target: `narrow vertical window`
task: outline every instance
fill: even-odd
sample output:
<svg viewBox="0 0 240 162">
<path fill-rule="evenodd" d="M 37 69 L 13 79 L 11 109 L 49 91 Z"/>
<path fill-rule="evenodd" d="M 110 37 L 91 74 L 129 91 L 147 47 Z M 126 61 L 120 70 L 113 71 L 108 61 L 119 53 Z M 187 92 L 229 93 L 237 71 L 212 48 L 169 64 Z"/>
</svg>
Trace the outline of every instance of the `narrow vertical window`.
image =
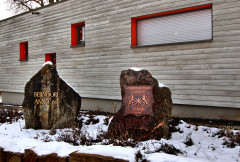
<svg viewBox="0 0 240 162">
<path fill-rule="evenodd" d="M 49 54 L 45 54 L 45 62 L 49 62 L 48 61 L 52 62 L 55 67 L 56 67 L 56 53 L 51 53 Z"/>
<path fill-rule="evenodd" d="M 72 47 L 77 46 L 84 46 L 85 44 L 85 22 L 80 22 L 82 23 L 72 24 L 71 27 L 71 45 Z"/>
<path fill-rule="evenodd" d="M 85 26 L 83 25 L 79 25 L 81 26 L 77 26 L 77 45 L 84 45 L 85 39 L 84 41 L 85 37 L 84 39 L 84 34 Z"/>
<path fill-rule="evenodd" d="M 21 42 L 20 45 L 20 61 L 24 61 L 28 60 L 28 42 Z"/>
</svg>

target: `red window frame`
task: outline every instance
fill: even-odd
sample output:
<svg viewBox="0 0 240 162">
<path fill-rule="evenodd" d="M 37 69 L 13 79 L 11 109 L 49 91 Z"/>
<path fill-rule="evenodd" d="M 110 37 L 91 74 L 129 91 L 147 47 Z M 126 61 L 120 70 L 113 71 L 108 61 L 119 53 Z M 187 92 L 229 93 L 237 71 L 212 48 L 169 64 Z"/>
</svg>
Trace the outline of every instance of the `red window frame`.
<svg viewBox="0 0 240 162">
<path fill-rule="evenodd" d="M 49 61 L 52 62 L 55 67 L 56 67 L 56 53 L 48 53 L 50 54 L 45 54 L 45 62 Z"/>
<path fill-rule="evenodd" d="M 22 42 L 19 44 L 20 50 L 20 59 L 18 60 L 23 61 L 29 60 L 28 59 L 28 42 Z"/>
<path fill-rule="evenodd" d="M 131 18 L 131 47 L 136 47 L 137 45 L 137 21 L 139 20 L 151 18 L 162 16 L 174 14 L 186 12 L 198 10 L 210 8 L 212 8 L 212 4 L 207 4 L 203 5 L 197 6 L 186 8 L 174 10 L 158 13 L 147 15 L 136 17 Z"/>
<path fill-rule="evenodd" d="M 81 27 L 85 26 L 85 22 L 80 22 L 82 23 L 71 24 L 71 46 L 76 46 L 80 45 L 83 46 L 85 45 L 84 40 L 82 41 L 80 37 L 82 36 L 79 34 L 79 32 L 81 28 Z"/>
</svg>

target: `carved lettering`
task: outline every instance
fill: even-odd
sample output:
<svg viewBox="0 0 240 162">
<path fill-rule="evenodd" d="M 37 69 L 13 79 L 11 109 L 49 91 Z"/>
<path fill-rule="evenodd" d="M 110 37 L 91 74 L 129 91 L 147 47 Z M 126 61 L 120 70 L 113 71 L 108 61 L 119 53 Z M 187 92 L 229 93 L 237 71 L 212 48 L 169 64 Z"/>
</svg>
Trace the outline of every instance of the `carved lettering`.
<svg viewBox="0 0 240 162">
<path fill-rule="evenodd" d="M 36 99 L 34 103 L 35 104 L 45 105 L 49 105 L 49 102 L 51 102 L 47 99 Z"/>
<path fill-rule="evenodd" d="M 59 104 L 61 102 L 58 100 L 52 100 L 52 104 Z"/>
<path fill-rule="evenodd" d="M 40 99 L 36 99 L 34 103 L 35 105 L 40 104 Z"/>
<path fill-rule="evenodd" d="M 60 92 L 54 92 L 53 95 L 53 97 L 58 97 L 59 93 Z"/>
<path fill-rule="evenodd" d="M 46 88 L 42 89 L 45 91 L 43 92 L 34 92 L 34 97 L 36 97 L 34 104 L 36 105 L 40 104 L 41 105 L 49 105 L 51 103 L 52 104 L 58 104 L 61 102 L 58 100 L 59 94 L 59 92 L 46 92 Z M 50 98 L 56 98 L 56 100 L 52 100 Z M 52 101 L 51 102 L 49 101 L 51 100 Z"/>
</svg>

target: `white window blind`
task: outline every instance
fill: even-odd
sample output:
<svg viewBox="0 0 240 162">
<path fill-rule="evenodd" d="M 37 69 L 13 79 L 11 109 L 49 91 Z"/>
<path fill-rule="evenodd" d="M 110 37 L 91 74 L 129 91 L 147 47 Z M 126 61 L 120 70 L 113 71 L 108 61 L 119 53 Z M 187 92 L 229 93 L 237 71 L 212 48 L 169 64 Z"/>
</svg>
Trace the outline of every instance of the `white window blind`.
<svg viewBox="0 0 240 162">
<path fill-rule="evenodd" d="M 173 43 L 188 42 L 195 41 L 212 40 L 212 13 L 211 9 L 205 9 L 203 10 L 198 10 L 190 12 L 176 14 L 159 17 L 141 20 L 137 21 L 137 45 L 140 46 L 147 45 L 164 44 Z"/>
</svg>

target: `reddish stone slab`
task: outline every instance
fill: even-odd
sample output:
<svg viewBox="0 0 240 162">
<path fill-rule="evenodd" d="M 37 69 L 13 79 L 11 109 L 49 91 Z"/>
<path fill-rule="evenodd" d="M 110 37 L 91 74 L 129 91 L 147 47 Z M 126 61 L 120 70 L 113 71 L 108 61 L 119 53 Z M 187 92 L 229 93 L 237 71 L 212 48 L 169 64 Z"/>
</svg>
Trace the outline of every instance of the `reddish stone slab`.
<svg viewBox="0 0 240 162">
<path fill-rule="evenodd" d="M 153 102 L 153 95 L 152 90 L 153 92 L 153 86 L 147 86 L 149 85 L 143 86 L 128 86 L 124 85 L 125 93 L 125 95 L 123 101 L 125 105 L 124 116 L 132 114 L 133 115 L 139 116 L 148 115 L 153 116 L 152 106 Z"/>
</svg>

